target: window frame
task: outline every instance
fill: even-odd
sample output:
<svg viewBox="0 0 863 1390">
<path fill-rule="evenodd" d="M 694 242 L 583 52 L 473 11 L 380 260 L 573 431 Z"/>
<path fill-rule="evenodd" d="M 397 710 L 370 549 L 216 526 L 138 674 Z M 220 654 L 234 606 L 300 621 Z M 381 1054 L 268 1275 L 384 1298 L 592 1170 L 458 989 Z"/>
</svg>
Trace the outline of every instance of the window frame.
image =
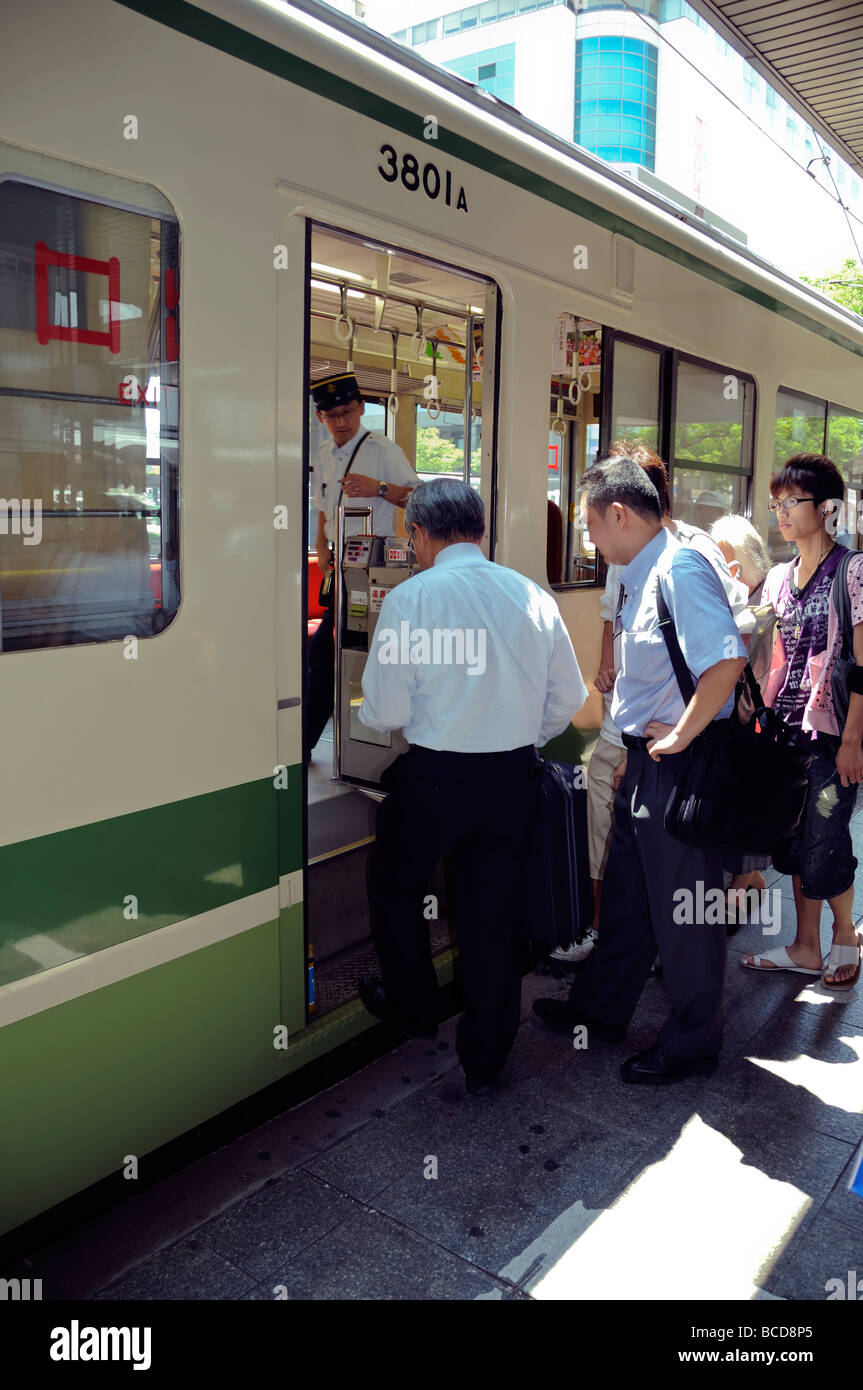
<svg viewBox="0 0 863 1390">
<path fill-rule="evenodd" d="M 751 519 L 759 397 L 757 383 L 751 374 L 668 346 L 624 330 L 614 329 L 602 323 L 603 341 L 600 388 L 600 416 L 599 455 L 607 454 L 612 438 L 614 374 L 614 346 L 619 342 L 658 354 L 660 359 L 657 408 L 658 420 L 658 443 L 656 452 L 667 465 L 669 493 L 673 498 L 675 468 L 673 456 L 673 443 L 677 394 L 677 367 L 681 361 L 724 375 L 733 375 L 752 388 L 752 404 L 747 431 L 745 419 L 740 456 L 749 460 L 749 467 L 732 468 L 703 462 L 691 470 L 727 474 L 746 479 L 743 514 Z M 605 566 L 603 562 L 597 566 L 597 578 L 593 581 L 575 581 L 554 586 L 555 591 L 586 589 L 604 584 Z M 570 490 L 573 498 L 578 491 L 570 478 Z"/>
<path fill-rule="evenodd" d="M 182 605 L 181 558 L 181 490 L 180 463 L 183 450 L 181 428 L 182 329 L 178 294 L 177 313 L 177 358 L 176 409 L 176 424 L 168 424 L 167 411 L 160 410 L 159 437 L 175 442 L 176 448 L 166 452 L 160 448 L 160 471 L 159 494 L 161 611 L 164 611 L 165 550 L 170 546 L 175 557 L 176 604 L 163 626 L 150 633 L 138 634 L 139 640 L 152 640 L 161 636 L 175 621 Z M 162 224 L 163 252 L 165 224 L 175 229 L 177 280 L 182 283 L 182 235 L 179 215 L 160 190 L 147 183 L 147 188 L 169 205 L 171 211 L 159 210 L 133 202 L 10 169 L 0 171 L 0 190 L 7 183 L 22 185 L 74 200 L 139 216 Z M 54 403 L 83 404 L 116 408 L 121 404 L 118 398 L 75 392 L 9 387 L 0 384 L 0 398 L 42 400 Z M 124 640 L 124 635 L 61 643 L 49 642 L 9 648 L 0 639 L 0 651 L 5 654 L 102 646 Z M 164 265 L 160 264 L 159 294 L 160 304 L 160 322 L 164 322 L 166 299 Z M 115 177 L 108 170 L 90 169 L 109 182 Z M 99 514 L 99 509 L 91 509 L 79 515 Z M 160 362 L 167 361 L 163 354 L 164 344 L 160 344 Z M 70 161 L 61 160 L 71 171 L 76 167 Z M 125 513 L 116 511 L 118 518 Z"/>
</svg>

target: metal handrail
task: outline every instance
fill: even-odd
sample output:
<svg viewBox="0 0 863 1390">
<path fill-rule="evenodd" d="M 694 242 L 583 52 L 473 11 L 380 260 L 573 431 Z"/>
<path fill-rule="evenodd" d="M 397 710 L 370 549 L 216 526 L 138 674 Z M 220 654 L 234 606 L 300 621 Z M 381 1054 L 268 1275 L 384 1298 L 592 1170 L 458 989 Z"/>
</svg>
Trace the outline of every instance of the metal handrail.
<svg viewBox="0 0 863 1390">
<path fill-rule="evenodd" d="M 335 660 L 334 671 L 335 683 L 333 743 L 333 781 L 341 782 L 342 744 L 341 730 L 342 716 L 342 678 L 341 641 L 344 617 L 344 587 L 342 565 L 345 535 L 345 517 L 350 516 L 362 516 L 369 524 L 369 534 L 371 534 L 372 506 L 348 508 L 341 501 L 338 510 L 338 522 L 334 557 L 335 567 Z"/>
</svg>

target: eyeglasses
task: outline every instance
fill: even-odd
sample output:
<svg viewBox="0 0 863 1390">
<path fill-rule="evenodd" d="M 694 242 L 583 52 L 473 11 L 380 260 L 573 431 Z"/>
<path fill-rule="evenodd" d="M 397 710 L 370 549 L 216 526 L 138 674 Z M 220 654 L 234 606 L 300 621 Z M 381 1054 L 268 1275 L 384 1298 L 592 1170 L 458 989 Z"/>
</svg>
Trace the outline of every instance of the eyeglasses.
<svg viewBox="0 0 863 1390">
<path fill-rule="evenodd" d="M 802 502 L 813 502 L 816 500 L 812 497 L 790 497 L 780 501 L 772 500 L 768 503 L 768 509 L 771 513 L 775 513 L 781 510 L 787 512 Z"/>
<path fill-rule="evenodd" d="M 355 401 L 343 406 L 319 412 L 324 416 L 326 420 L 334 423 L 338 423 L 342 420 L 350 418 L 360 406 L 360 402 Z"/>
</svg>

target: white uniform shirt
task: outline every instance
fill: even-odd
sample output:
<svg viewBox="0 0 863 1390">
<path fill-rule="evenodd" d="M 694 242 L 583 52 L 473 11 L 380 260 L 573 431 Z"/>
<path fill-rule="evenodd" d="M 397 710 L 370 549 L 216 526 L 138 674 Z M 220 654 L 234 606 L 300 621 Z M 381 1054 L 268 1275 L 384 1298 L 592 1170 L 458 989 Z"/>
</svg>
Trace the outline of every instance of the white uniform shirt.
<svg viewBox="0 0 863 1390">
<path fill-rule="evenodd" d="M 555 600 L 535 583 L 513 570 L 490 562 L 473 543 L 455 543 L 438 552 L 433 566 L 397 586 L 384 598 L 362 682 L 364 697 L 358 716 L 363 723 L 382 732 L 402 728 L 407 742 L 438 750 L 471 753 L 502 751 L 544 743 L 563 732 L 588 695 Z"/>
<path fill-rule="evenodd" d="M 337 533 L 337 512 L 343 494 L 340 484 L 357 443 L 365 432 L 361 424 L 355 435 L 344 445 L 337 447 L 333 438 L 329 436 L 320 447 L 314 463 L 312 497 L 313 505 L 325 515 L 325 532 L 328 540 L 335 544 Z M 350 472 L 400 486 L 417 487 L 420 481 L 402 449 L 377 432 L 370 432 L 356 456 Z M 397 509 L 394 504 L 380 497 L 369 498 L 359 497 L 346 499 L 349 506 L 372 506 L 371 532 L 379 536 L 395 535 Z M 364 529 L 357 519 L 347 518 L 346 533 Z"/>
</svg>

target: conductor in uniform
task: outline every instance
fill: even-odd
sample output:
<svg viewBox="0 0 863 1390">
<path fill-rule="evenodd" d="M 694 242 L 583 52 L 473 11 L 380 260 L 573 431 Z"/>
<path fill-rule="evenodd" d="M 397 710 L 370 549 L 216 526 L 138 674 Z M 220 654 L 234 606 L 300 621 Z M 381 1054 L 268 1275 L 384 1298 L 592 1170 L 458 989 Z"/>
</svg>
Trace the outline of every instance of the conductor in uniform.
<svg viewBox="0 0 863 1390">
<path fill-rule="evenodd" d="M 309 645 L 308 710 L 305 757 L 308 761 L 334 709 L 334 596 L 332 548 L 336 540 L 339 502 L 364 504 L 369 500 L 372 508 L 371 531 L 380 537 L 396 533 L 396 508 L 403 508 L 410 493 L 419 480 L 402 449 L 380 434 L 362 429 L 364 406 L 355 374 L 341 372 L 311 383 L 311 392 L 318 420 L 324 424 L 331 438 L 322 444 L 314 462 L 312 500 L 319 513 L 315 546 L 321 573 L 330 582 L 323 597 L 327 611 Z"/>
<path fill-rule="evenodd" d="M 359 982 L 360 996 L 370 1012 L 413 1037 L 434 1038 L 437 1027 L 437 987 L 424 905 L 436 863 L 446 855 L 450 861 L 464 1008 L 457 1030 L 457 1048 L 470 1094 L 491 1093 L 515 1037 L 520 1019 L 519 937 L 522 869 L 528 836 L 537 807 L 539 761 L 535 749 L 565 729 L 588 695 L 554 598 L 527 577 L 487 560 L 479 546 L 485 530 L 482 498 L 463 482 L 438 478 L 415 489 L 407 503 L 405 522 L 422 570 L 393 589 L 383 601 L 363 680 L 362 723 L 381 732 L 402 728 L 410 748 L 387 768 L 381 782 L 388 795 L 379 807 L 370 870 L 370 909 L 382 980 L 367 976 Z"/>
<path fill-rule="evenodd" d="M 731 715 L 734 688 L 745 664 L 745 653 L 718 573 L 703 555 L 678 541 L 662 524 L 658 493 L 644 471 L 630 458 L 614 456 L 590 469 L 583 479 L 582 508 L 592 541 L 608 562 L 623 566 L 614 628 L 616 680 L 610 714 L 628 750 L 626 771 L 614 801 L 615 824 L 604 881 L 597 945 L 566 999 L 537 999 L 533 1010 L 554 1030 L 571 1033 L 575 1025 L 586 1024 L 590 1038 L 620 1041 L 634 1011 L 658 949 L 672 1010 L 654 1045 L 622 1064 L 623 1082 L 660 1085 L 715 1071 L 721 1042 L 726 946 L 726 926 L 682 919 L 679 903 L 704 901 L 710 889 L 723 887 L 721 852 L 683 845 L 664 830 L 663 813 L 677 776 L 676 758 L 713 719 Z M 680 647 L 697 689 L 688 705 L 680 692 L 659 623 L 657 585 L 672 615 Z"/>
</svg>

